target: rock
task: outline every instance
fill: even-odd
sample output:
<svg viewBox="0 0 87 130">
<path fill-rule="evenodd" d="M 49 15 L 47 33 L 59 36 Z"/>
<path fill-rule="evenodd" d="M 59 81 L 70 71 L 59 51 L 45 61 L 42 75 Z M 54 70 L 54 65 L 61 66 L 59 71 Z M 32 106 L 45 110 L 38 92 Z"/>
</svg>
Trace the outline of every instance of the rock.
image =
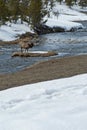
<svg viewBox="0 0 87 130">
<path fill-rule="evenodd" d="M 74 32 L 78 30 L 78 29 L 82 29 L 82 27 L 73 27 L 68 31 L 70 32 Z"/>
<path fill-rule="evenodd" d="M 56 32 L 64 32 L 66 30 L 64 28 L 60 27 L 50 27 L 46 25 L 41 25 L 39 26 L 34 28 L 35 32 L 40 35 L 40 34 L 44 34 Z"/>
<path fill-rule="evenodd" d="M 65 29 L 61 27 L 53 27 L 53 31 L 56 32 L 65 32 Z"/>
</svg>

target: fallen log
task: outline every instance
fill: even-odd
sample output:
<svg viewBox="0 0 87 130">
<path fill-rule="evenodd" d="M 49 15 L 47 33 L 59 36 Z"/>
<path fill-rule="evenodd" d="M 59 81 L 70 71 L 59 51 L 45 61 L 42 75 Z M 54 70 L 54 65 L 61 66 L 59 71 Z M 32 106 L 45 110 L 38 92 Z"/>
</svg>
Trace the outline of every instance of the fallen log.
<svg viewBox="0 0 87 130">
<path fill-rule="evenodd" d="M 47 52 L 40 53 L 38 52 L 33 52 L 35 53 L 31 52 L 26 53 L 18 52 L 14 52 L 12 55 L 12 57 L 19 57 L 17 56 L 22 57 L 47 57 L 51 56 L 58 55 L 58 53 L 53 51 L 49 51 Z"/>
</svg>

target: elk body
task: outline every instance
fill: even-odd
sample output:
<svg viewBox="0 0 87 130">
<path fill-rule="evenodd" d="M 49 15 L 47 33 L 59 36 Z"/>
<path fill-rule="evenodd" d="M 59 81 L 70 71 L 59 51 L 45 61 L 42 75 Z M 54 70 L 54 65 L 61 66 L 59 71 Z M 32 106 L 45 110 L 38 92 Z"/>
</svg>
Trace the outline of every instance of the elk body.
<svg viewBox="0 0 87 130">
<path fill-rule="evenodd" d="M 26 50 L 28 53 L 28 49 L 33 47 L 34 45 L 34 44 L 29 42 L 25 42 L 23 41 L 22 43 L 22 41 L 19 43 L 21 48 L 21 52 L 23 52 L 24 49 L 26 53 Z"/>
</svg>

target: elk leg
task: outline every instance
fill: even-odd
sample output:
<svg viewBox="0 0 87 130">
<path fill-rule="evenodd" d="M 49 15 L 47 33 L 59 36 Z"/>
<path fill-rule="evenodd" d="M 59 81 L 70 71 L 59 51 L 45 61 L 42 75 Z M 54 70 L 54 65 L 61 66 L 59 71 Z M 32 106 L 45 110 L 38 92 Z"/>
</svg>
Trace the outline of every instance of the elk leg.
<svg viewBox="0 0 87 130">
<path fill-rule="evenodd" d="M 28 54 L 28 50 L 27 48 L 27 52 Z"/>
<path fill-rule="evenodd" d="M 21 46 L 21 48 L 21 54 L 23 51 Z"/>
</svg>

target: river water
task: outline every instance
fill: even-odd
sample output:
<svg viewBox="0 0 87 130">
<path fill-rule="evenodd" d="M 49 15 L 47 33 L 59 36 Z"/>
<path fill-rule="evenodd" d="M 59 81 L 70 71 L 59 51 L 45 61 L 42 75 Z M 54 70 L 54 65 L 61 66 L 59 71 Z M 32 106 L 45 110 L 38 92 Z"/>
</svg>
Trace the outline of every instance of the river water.
<svg viewBox="0 0 87 130">
<path fill-rule="evenodd" d="M 42 35 L 40 37 L 41 42 L 40 43 L 38 46 L 34 46 L 30 51 L 53 51 L 51 50 L 58 52 L 58 55 L 49 57 L 34 57 L 24 58 L 16 57 L 12 58 L 11 56 L 13 52 L 20 51 L 19 45 L 1 45 L 0 48 L 0 73 L 10 73 L 22 70 L 24 68 L 41 61 L 46 60 L 47 60 L 55 58 L 59 58 L 68 56 L 83 55 L 87 54 L 87 21 L 85 21 L 81 23 L 84 25 L 84 29 L 79 30 L 74 32 L 68 32 L 58 33 L 54 33 Z"/>
</svg>

